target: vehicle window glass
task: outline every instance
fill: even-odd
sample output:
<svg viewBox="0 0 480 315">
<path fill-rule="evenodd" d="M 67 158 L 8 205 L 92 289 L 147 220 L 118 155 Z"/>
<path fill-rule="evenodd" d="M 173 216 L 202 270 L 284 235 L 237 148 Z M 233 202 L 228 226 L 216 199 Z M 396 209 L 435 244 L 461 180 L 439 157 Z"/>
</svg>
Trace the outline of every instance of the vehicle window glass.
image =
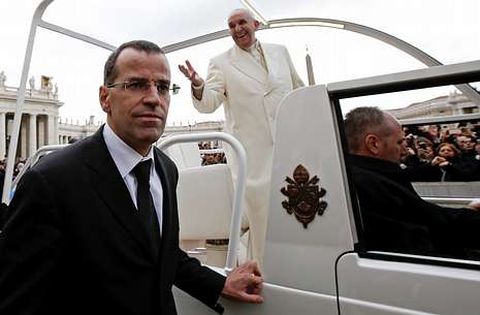
<svg viewBox="0 0 480 315">
<path fill-rule="evenodd" d="M 480 139 L 480 116 L 478 106 L 451 86 L 343 99 L 339 101 L 344 120 L 345 147 L 347 151 L 346 162 L 351 178 L 355 200 L 361 217 L 359 238 L 365 250 L 462 259 L 480 260 L 480 242 L 475 235 L 480 228 L 480 212 L 468 208 L 473 199 L 480 196 Z M 471 85 L 478 88 L 478 82 Z"/>
</svg>

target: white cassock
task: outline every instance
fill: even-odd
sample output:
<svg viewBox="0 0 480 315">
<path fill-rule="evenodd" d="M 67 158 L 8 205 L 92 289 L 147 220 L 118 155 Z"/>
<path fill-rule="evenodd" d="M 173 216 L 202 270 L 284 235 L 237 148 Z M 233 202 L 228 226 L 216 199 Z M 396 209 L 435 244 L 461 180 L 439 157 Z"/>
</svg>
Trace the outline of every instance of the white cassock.
<svg viewBox="0 0 480 315">
<path fill-rule="evenodd" d="M 199 112 L 209 113 L 214 111 L 223 103 L 226 118 L 225 131 L 230 133 L 240 141 L 246 150 L 247 158 L 247 180 L 245 200 L 245 213 L 248 219 L 250 230 L 250 245 L 249 253 L 252 258 L 262 264 L 267 222 L 274 137 L 274 124 L 276 111 L 283 97 L 292 90 L 304 85 L 294 68 L 286 47 L 279 45 L 261 43 L 262 49 L 268 71 L 261 66 L 250 53 L 241 49 L 235 45 L 224 53 L 210 60 L 204 91 L 200 102 L 192 95 L 194 106 Z M 233 167 L 233 178 L 236 178 L 236 164 L 231 152 L 227 151 L 227 160 Z"/>
</svg>

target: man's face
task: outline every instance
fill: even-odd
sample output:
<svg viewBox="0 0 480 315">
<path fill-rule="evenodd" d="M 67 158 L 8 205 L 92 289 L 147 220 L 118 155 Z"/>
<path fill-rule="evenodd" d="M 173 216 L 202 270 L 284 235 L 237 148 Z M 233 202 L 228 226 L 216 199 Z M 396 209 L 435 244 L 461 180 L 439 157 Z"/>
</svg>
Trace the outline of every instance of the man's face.
<svg viewBox="0 0 480 315">
<path fill-rule="evenodd" d="M 476 143 L 475 146 L 475 151 L 478 153 L 476 154 L 480 154 L 480 143 Z"/>
<path fill-rule="evenodd" d="M 402 157 L 408 154 L 405 140 L 405 136 L 401 126 L 396 123 L 392 122 L 389 126 L 390 132 L 388 136 L 379 137 L 378 158 L 389 161 L 399 163 Z"/>
<path fill-rule="evenodd" d="M 419 140 L 421 141 L 416 142 L 415 146 L 416 148 L 418 157 L 424 160 L 432 160 L 435 156 L 435 152 L 431 143 L 424 140 Z"/>
<path fill-rule="evenodd" d="M 456 141 L 458 145 L 462 151 L 468 151 L 472 149 L 471 140 L 469 137 L 460 135 L 456 139 Z"/>
<path fill-rule="evenodd" d="M 126 48 L 119 56 L 116 62 L 117 75 L 113 82 L 149 81 L 150 86 L 147 90 L 133 89 L 129 88 L 125 89 L 123 85 L 112 88 L 108 88 L 103 85 L 100 89 L 100 101 L 103 109 L 107 114 L 107 121 L 114 132 L 125 142 L 143 156 L 147 153 L 152 143 L 158 140 L 163 132 L 166 122 L 170 99 L 169 93 L 158 93 L 153 82 L 164 82 L 166 86 L 170 84 L 170 71 L 167 59 L 164 55 L 155 53 L 148 53 L 130 48 Z"/>
<path fill-rule="evenodd" d="M 437 125 L 430 125 L 428 128 L 428 133 L 432 135 L 433 136 L 437 137 L 439 132 L 439 129 Z"/>
<path fill-rule="evenodd" d="M 228 20 L 228 25 L 230 34 L 236 45 L 243 49 L 246 49 L 252 46 L 256 42 L 255 32 L 258 28 L 259 22 L 254 19 L 247 13 L 241 10 L 237 10 L 239 11 L 234 11 Z"/>
</svg>

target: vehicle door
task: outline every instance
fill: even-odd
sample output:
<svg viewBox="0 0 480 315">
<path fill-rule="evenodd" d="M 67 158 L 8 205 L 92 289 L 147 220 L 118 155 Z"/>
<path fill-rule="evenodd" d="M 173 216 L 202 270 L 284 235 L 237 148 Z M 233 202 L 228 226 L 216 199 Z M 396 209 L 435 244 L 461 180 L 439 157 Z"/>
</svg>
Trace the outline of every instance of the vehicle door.
<svg viewBox="0 0 480 315">
<path fill-rule="evenodd" d="M 370 209 L 358 201 L 355 191 L 352 167 L 347 160 L 345 164 L 351 190 L 352 215 L 355 219 L 358 242 L 354 250 L 339 257 L 336 268 L 340 314 L 396 315 L 403 314 L 479 314 L 478 297 L 480 290 L 480 263 L 478 253 L 480 242 L 457 239 L 455 246 L 461 254 L 446 255 L 441 253 L 415 254 L 406 249 L 392 251 L 371 249 L 364 236 L 369 232 L 364 221 Z M 329 99 L 340 122 L 351 109 L 361 106 L 374 105 L 402 119 L 410 154 L 427 168 L 438 167 L 432 160 L 439 154 L 436 148 L 443 142 L 451 141 L 445 134 L 469 133 L 474 135 L 477 129 L 478 105 L 458 93 L 452 84 L 476 82 L 480 80 L 479 61 L 461 65 L 445 66 L 329 85 Z M 429 172 L 416 168 L 410 179 L 421 182 L 413 184 L 425 200 L 451 207 L 464 207 L 469 200 L 479 196 L 479 183 L 466 181 L 442 182 Z M 445 229 L 445 240 L 454 240 L 463 232 L 457 226 L 456 235 L 450 234 L 451 230 Z M 423 151 L 424 143 L 433 142 L 434 149 L 430 158 Z M 339 123 L 339 133 L 342 137 L 343 147 L 347 151 L 347 140 Z M 403 160 L 400 167 L 408 169 L 410 165 Z M 368 228 L 385 228 L 369 224 Z M 403 106 L 398 105 L 401 99 L 405 100 Z"/>
</svg>

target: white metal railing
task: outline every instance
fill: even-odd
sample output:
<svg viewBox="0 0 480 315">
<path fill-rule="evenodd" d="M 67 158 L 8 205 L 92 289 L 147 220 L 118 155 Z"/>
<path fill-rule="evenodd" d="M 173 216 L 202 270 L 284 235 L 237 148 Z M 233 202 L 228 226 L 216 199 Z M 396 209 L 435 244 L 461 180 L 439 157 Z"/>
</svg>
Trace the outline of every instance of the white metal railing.
<svg viewBox="0 0 480 315">
<path fill-rule="evenodd" d="M 415 118 L 401 119 L 399 120 L 402 126 L 415 125 L 426 125 L 457 122 L 476 120 L 480 120 L 480 113 L 474 113 L 472 114 L 453 115 L 443 116 L 437 116 L 423 117 Z"/>
<path fill-rule="evenodd" d="M 226 152 L 222 149 L 224 148 L 216 148 L 214 149 L 200 149 L 200 154 L 216 154 L 221 153 L 219 154 Z"/>
<path fill-rule="evenodd" d="M 449 206 L 464 206 L 473 201 L 478 199 L 474 198 L 446 197 L 423 197 L 422 195 L 422 199 L 424 199 L 424 200 L 435 204 L 439 204 Z"/>
<path fill-rule="evenodd" d="M 8 205 L 10 201 L 12 196 L 13 196 L 12 192 L 14 192 L 17 185 L 20 180 L 28 169 L 37 163 L 40 158 L 45 155 L 52 152 L 63 148 L 69 145 L 67 144 L 63 145 L 51 145 L 43 146 L 36 151 L 32 156 L 27 159 L 24 166 L 17 175 L 10 185 L 11 189 L 9 194 L 9 198 L 7 203 Z"/>
<path fill-rule="evenodd" d="M 236 262 L 236 255 L 240 240 L 241 224 L 243 208 L 243 202 L 246 184 L 246 153 L 242 145 L 236 138 L 229 134 L 221 132 L 207 132 L 209 133 L 187 134 L 171 135 L 161 142 L 158 146 L 159 148 L 164 149 L 174 144 L 213 140 L 221 140 L 229 144 L 233 149 L 236 155 L 238 164 L 238 174 L 235 185 L 235 189 L 232 208 L 232 215 L 230 228 L 229 241 L 225 270 L 228 274 L 235 266 Z"/>
</svg>

